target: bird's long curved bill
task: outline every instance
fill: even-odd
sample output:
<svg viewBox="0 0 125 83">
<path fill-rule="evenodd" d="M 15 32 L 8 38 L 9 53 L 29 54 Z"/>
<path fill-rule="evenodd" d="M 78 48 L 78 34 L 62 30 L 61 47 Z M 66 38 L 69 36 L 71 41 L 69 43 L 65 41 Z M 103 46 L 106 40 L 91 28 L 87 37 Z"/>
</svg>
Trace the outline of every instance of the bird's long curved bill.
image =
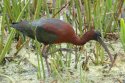
<svg viewBox="0 0 125 83">
<path fill-rule="evenodd" d="M 103 41 L 100 37 L 98 37 L 98 41 L 103 47 L 108 54 L 111 62 L 113 65 L 113 59 L 107 47 Z"/>
</svg>

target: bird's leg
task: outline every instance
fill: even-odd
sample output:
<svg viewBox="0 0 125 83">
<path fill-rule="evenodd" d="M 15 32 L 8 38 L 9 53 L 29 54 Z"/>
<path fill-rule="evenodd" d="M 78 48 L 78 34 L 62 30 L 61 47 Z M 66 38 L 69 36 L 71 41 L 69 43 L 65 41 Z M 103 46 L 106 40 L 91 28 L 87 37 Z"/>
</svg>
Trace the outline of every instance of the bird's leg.
<svg viewBox="0 0 125 83">
<path fill-rule="evenodd" d="M 50 46 L 49 45 L 45 45 L 44 47 L 43 45 L 42 51 L 42 55 L 45 59 L 45 60 L 47 67 L 49 75 L 50 73 L 50 69 L 49 64 L 47 58 L 48 60 L 48 55 L 50 55 L 59 51 L 66 51 L 70 52 L 75 51 L 70 49 L 65 48 L 61 48 L 54 51 L 55 52 L 48 53 L 49 48 Z"/>
<path fill-rule="evenodd" d="M 48 47 L 50 46 L 46 45 L 44 47 L 43 45 L 42 54 L 45 59 L 45 63 L 46 61 L 47 69 L 50 76 L 50 69 L 49 64 L 47 58 L 48 60 L 48 53 L 47 55 Z"/>
<path fill-rule="evenodd" d="M 74 68 L 77 69 L 77 67 L 79 56 L 77 50 L 78 52 L 77 45 L 75 48 L 75 64 Z"/>
</svg>

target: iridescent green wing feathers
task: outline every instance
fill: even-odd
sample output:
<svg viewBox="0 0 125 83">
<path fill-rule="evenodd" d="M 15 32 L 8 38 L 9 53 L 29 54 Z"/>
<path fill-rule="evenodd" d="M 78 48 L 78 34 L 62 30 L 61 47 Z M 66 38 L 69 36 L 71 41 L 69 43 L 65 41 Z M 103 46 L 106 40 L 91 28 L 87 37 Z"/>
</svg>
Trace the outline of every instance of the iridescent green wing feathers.
<svg viewBox="0 0 125 83">
<path fill-rule="evenodd" d="M 54 42 L 57 38 L 58 36 L 50 31 L 46 30 L 44 27 L 40 26 L 38 26 L 36 30 L 36 37 L 39 42 L 43 42 L 45 44 L 49 44 L 54 43 Z"/>
<path fill-rule="evenodd" d="M 49 29 L 46 29 L 44 25 L 48 25 L 47 24 L 49 22 L 44 22 L 47 20 L 40 20 L 32 22 L 25 21 L 14 23 L 13 22 L 12 27 L 21 32 L 25 35 L 33 39 L 35 39 L 35 35 L 37 39 L 40 43 L 41 42 L 45 44 L 49 44 L 54 43 L 54 41 L 59 37 L 51 30 L 50 30 L 52 27 L 49 27 L 47 26 L 47 28 L 51 28 Z"/>
</svg>

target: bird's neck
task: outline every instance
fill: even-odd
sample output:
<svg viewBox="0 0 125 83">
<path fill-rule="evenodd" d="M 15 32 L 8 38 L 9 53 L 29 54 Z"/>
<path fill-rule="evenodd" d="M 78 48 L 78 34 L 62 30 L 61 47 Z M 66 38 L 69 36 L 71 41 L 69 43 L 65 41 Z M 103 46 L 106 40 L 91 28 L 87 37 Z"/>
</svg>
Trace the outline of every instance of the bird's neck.
<svg viewBox="0 0 125 83">
<path fill-rule="evenodd" d="M 72 42 L 71 43 L 75 45 L 83 45 L 90 40 L 90 39 L 83 37 L 81 38 L 77 36 L 78 37 L 73 38 Z"/>
<path fill-rule="evenodd" d="M 73 37 L 71 43 L 75 45 L 83 45 L 87 43 L 88 41 L 92 40 L 92 37 L 89 37 L 89 35 L 85 34 L 80 38 L 79 36 L 74 36 L 74 39 Z"/>
</svg>

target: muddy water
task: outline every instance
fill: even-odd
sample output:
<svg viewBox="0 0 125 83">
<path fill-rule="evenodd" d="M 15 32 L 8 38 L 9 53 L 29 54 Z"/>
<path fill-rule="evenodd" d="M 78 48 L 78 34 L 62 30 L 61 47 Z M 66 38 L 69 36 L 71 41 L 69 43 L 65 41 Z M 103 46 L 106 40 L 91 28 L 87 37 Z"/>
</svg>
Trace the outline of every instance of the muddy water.
<svg viewBox="0 0 125 83">
<path fill-rule="evenodd" d="M 90 62 L 89 67 L 89 71 L 87 71 L 87 72 L 83 70 L 81 71 L 80 69 L 81 63 L 78 64 L 78 68 L 76 69 L 75 69 L 72 67 L 70 68 L 70 74 L 69 71 L 66 71 L 60 74 L 63 76 L 61 76 L 64 81 L 64 83 L 80 83 L 80 81 L 84 82 L 85 83 L 125 83 L 125 55 L 122 49 L 121 49 L 122 47 L 119 41 L 113 41 L 112 44 L 115 49 L 115 50 L 110 53 L 115 54 L 117 53 L 118 55 L 117 59 L 114 66 L 110 72 L 107 72 L 107 70 L 106 65 L 102 66 L 103 65 L 96 66 Z M 36 52 L 31 49 L 30 47 L 26 48 L 26 45 L 18 54 L 14 60 L 9 62 L 10 61 L 6 60 L 6 64 L 4 65 L 0 65 L 0 83 L 41 83 L 63 83 L 63 82 L 57 75 L 57 77 L 55 76 L 47 77 L 46 80 L 38 80 L 37 77 L 37 68 L 33 66 L 36 65 L 37 67 L 37 61 Z M 12 55 L 16 52 L 15 48 L 15 44 L 13 43 L 11 50 L 7 56 L 14 56 Z M 80 77 L 84 78 L 81 81 Z M 88 46 L 85 46 L 85 50 L 86 48 Z M 72 72 L 74 73 L 71 74 L 71 72 Z"/>
</svg>

